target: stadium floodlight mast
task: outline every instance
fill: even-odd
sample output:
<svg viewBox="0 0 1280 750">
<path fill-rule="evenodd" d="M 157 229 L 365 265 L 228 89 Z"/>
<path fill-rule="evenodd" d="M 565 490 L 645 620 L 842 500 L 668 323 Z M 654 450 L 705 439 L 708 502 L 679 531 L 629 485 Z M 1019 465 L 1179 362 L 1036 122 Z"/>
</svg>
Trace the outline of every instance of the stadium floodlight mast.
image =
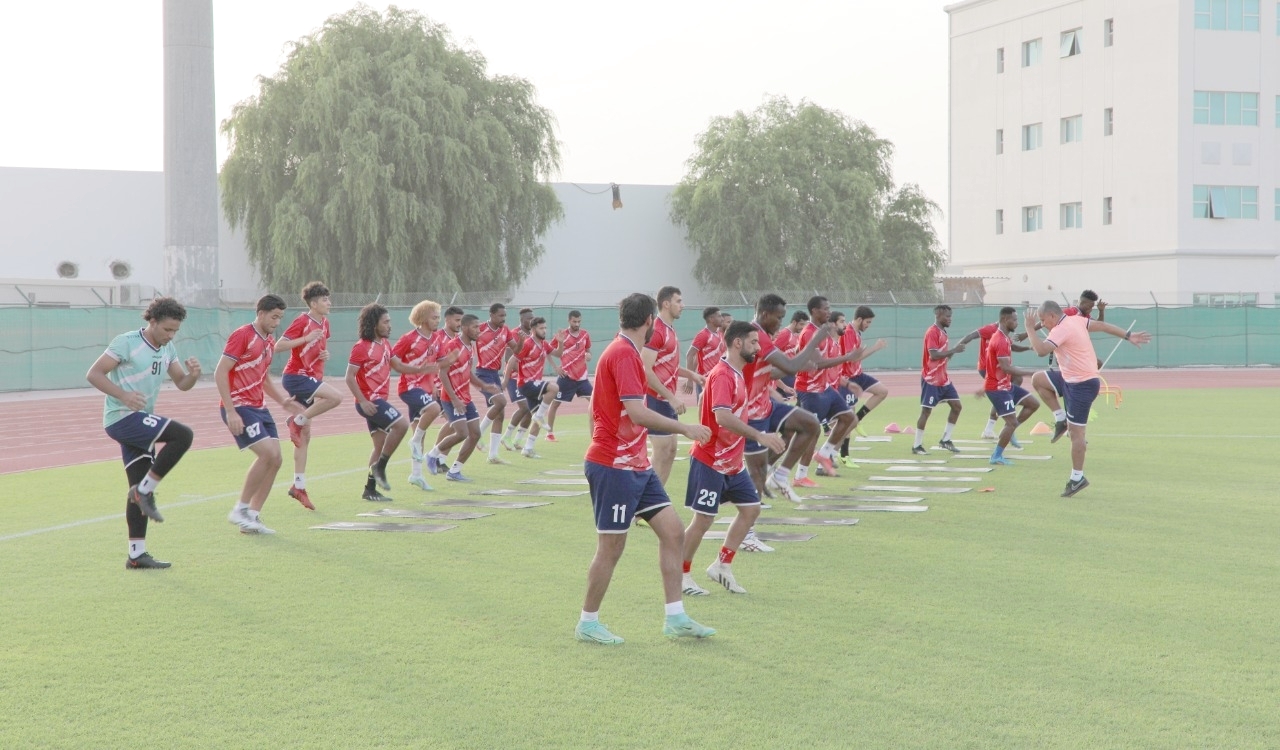
<svg viewBox="0 0 1280 750">
<path fill-rule="evenodd" d="M 193 307 L 216 307 L 219 299 L 217 166 L 216 161 L 216 121 L 214 85 L 213 15 L 212 0 L 163 0 L 165 222 L 164 292 Z"/>
</svg>

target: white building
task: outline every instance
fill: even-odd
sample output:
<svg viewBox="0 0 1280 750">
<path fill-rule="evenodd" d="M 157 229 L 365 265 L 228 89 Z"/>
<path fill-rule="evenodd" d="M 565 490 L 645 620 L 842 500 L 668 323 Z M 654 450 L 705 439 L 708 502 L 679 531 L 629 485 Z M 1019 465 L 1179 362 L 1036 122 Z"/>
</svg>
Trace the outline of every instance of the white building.
<svg viewBox="0 0 1280 750">
<path fill-rule="evenodd" d="M 1280 270 L 1280 4 L 1274 0 L 969 0 L 950 5 L 950 245 L 953 265 L 967 274 L 999 278 L 986 285 L 992 302 L 1073 298 L 1084 288 L 1096 288 L 1107 301 L 1170 304 L 1273 304 Z"/>
</svg>

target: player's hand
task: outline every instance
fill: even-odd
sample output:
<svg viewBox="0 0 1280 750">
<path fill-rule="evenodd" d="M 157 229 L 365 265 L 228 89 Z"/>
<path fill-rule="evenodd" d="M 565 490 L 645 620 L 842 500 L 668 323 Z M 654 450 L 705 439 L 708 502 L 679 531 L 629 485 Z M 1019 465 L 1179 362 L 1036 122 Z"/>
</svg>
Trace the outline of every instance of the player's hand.
<svg viewBox="0 0 1280 750">
<path fill-rule="evenodd" d="M 966 349 L 966 344 L 962 342 L 956 345 L 952 350 L 953 354 L 962 353 Z"/>
<path fill-rule="evenodd" d="M 833 322 L 829 322 L 819 327 L 813 338 L 820 342 L 828 338 L 836 338 L 838 335 L 836 326 Z"/>
<path fill-rule="evenodd" d="M 482 391 L 489 394 L 498 394 L 503 392 L 507 386 L 505 380 L 502 387 L 495 386 L 490 383 L 484 383 L 482 386 Z"/>
<path fill-rule="evenodd" d="M 377 413 L 377 406 L 372 402 L 367 400 L 363 400 L 358 404 L 363 414 L 367 416 L 372 416 Z"/>
<path fill-rule="evenodd" d="M 1101 312 L 1104 312 L 1107 307 L 1107 302 L 1103 301 L 1104 300 L 1099 300 L 1096 305 L 1097 309 Z"/>
<path fill-rule="evenodd" d="M 699 443 L 707 443 L 711 438 L 711 432 L 709 428 L 701 424 L 693 424 L 682 427 L 684 435 L 693 441 Z"/>
<path fill-rule="evenodd" d="M 307 344 L 313 343 L 323 337 L 323 331 L 320 329 L 315 329 L 308 333 L 302 340 Z"/>
<path fill-rule="evenodd" d="M 1026 331 L 1022 331 L 1017 334 L 1014 338 L 1015 341 L 1024 341 L 1028 339 L 1029 335 Z"/>
<path fill-rule="evenodd" d="M 1038 314 L 1034 308 L 1027 308 L 1024 318 L 1027 331 L 1038 330 L 1039 328 L 1039 319 Z"/>
<path fill-rule="evenodd" d="M 318 356 L 318 359 L 323 362 L 329 360 L 330 356 L 330 352 L 327 349 L 323 349 Z"/>
<path fill-rule="evenodd" d="M 677 416 L 682 415 L 688 410 L 682 400 L 674 399 L 669 402 L 672 406 Z"/>
<path fill-rule="evenodd" d="M 885 349 L 887 346 L 887 341 L 884 339 L 880 339 L 876 341 L 876 342 L 871 351 L 876 352 Z"/>
<path fill-rule="evenodd" d="M 147 405 L 147 399 L 143 393 L 132 391 L 127 391 L 124 398 L 120 401 L 131 411 L 144 411 Z"/>
<path fill-rule="evenodd" d="M 244 426 L 243 421 L 239 414 L 233 409 L 227 410 L 227 418 L 226 425 L 232 436 L 238 436 L 242 434 L 244 430 Z"/>
<path fill-rule="evenodd" d="M 1131 332 L 1128 340 L 1136 346 L 1140 347 L 1145 344 L 1149 343 L 1152 339 L 1152 336 L 1149 332 L 1141 331 Z"/>
<path fill-rule="evenodd" d="M 200 377 L 202 370 L 199 360 L 193 356 L 184 361 L 188 374 L 196 378 Z"/>
<path fill-rule="evenodd" d="M 786 451 L 787 445 L 779 433 L 764 433 L 757 442 L 774 453 L 781 454 Z"/>
<path fill-rule="evenodd" d="M 685 379 L 681 389 L 683 393 L 688 394 L 692 394 L 694 391 L 694 382 L 690 379 Z"/>
</svg>

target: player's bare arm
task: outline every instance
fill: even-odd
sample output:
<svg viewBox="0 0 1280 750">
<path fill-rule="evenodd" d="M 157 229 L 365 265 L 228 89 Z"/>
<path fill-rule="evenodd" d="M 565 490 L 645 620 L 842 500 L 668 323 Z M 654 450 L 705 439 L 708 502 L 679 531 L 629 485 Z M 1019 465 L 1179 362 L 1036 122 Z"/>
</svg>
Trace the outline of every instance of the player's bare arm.
<svg viewBox="0 0 1280 750">
<path fill-rule="evenodd" d="M 368 400 L 360 389 L 356 379 L 356 375 L 360 369 L 358 366 L 349 364 L 344 378 L 349 390 L 353 395 L 361 411 L 367 416 L 373 416 L 377 411 L 377 406 Z"/>
<path fill-rule="evenodd" d="M 835 325 L 830 322 L 819 327 L 817 331 L 802 350 L 794 357 L 788 357 L 779 349 L 772 350 L 765 361 L 781 372 L 783 376 L 795 375 L 804 370 L 814 366 L 814 360 L 819 357 L 817 349 L 821 343 L 832 336 L 835 330 Z"/>
<path fill-rule="evenodd" d="M 292 350 L 299 347 L 308 345 L 318 340 L 323 337 L 324 333 L 322 329 L 314 329 L 302 337 L 295 339 L 282 338 L 276 341 L 272 350 L 276 353 Z"/>
<path fill-rule="evenodd" d="M 713 411 L 718 425 L 733 433 L 754 441 L 774 452 L 780 454 L 786 452 L 787 444 L 778 433 L 766 433 L 752 428 L 735 415 L 732 411 L 726 408 L 720 408 Z"/>
<path fill-rule="evenodd" d="M 138 392 L 126 391 L 110 380 L 108 374 L 116 369 L 120 363 L 108 354 L 103 354 L 94 363 L 86 375 L 86 380 L 98 390 L 121 401 L 130 411 L 140 411 L 146 407 L 146 398 L 143 394 Z"/>
<path fill-rule="evenodd" d="M 654 349 L 645 348 L 640 351 L 645 376 L 646 384 L 672 405 L 678 414 L 683 413 L 684 407 L 683 402 L 679 401 L 674 394 L 669 391 L 657 376 L 654 370 L 658 354 Z"/>
<path fill-rule="evenodd" d="M 243 433 L 244 428 L 243 421 L 233 405 L 229 380 L 230 373 L 237 361 L 228 356 L 224 355 L 219 358 L 214 375 L 215 383 L 221 399 L 226 415 L 226 426 L 232 436 L 237 436 Z"/>
<path fill-rule="evenodd" d="M 1035 374 L 1035 370 L 1018 367 L 1012 364 L 1010 357 L 998 357 L 997 360 L 998 365 L 1002 371 L 1012 376 L 1033 377 Z"/>
<path fill-rule="evenodd" d="M 1128 341 L 1139 347 L 1150 342 L 1152 337 L 1150 333 L 1143 331 L 1139 331 L 1129 332 L 1112 324 L 1104 322 L 1100 317 L 1099 320 L 1089 322 L 1088 329 L 1091 332 L 1099 332 L 1108 334 Z"/>
<path fill-rule="evenodd" d="M 667 418 L 647 408 L 641 400 L 635 399 L 629 399 L 622 402 L 628 416 L 633 423 L 651 430 L 657 430 L 668 433 L 684 435 L 695 442 L 705 443 L 711 439 L 711 433 L 709 428 L 699 423 L 688 424 Z"/>
<path fill-rule="evenodd" d="M 195 385 L 202 373 L 202 369 L 198 359 L 191 357 L 181 364 L 175 361 L 170 363 L 167 372 L 170 378 L 179 390 L 188 391 Z"/>
</svg>

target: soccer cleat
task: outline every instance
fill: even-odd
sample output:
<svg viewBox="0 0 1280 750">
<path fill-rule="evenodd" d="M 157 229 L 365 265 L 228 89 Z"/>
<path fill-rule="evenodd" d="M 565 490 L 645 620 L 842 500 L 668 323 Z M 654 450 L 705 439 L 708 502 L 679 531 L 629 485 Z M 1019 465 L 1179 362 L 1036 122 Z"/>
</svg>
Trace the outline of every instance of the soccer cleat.
<svg viewBox="0 0 1280 750">
<path fill-rule="evenodd" d="M 546 441 L 554 443 L 559 441 L 558 440 L 553 432 L 548 431 L 545 437 Z"/>
<path fill-rule="evenodd" d="M 372 476 L 379 487 L 384 490 L 390 490 L 390 485 L 386 475 L 385 469 L 376 463 L 370 468 Z"/>
<path fill-rule="evenodd" d="M 822 466 L 818 466 L 815 470 L 815 475 L 820 477 L 837 476 L 828 473 Z"/>
<path fill-rule="evenodd" d="M 850 457 L 844 457 L 840 459 L 840 465 L 845 468 L 854 469 L 859 468 L 857 463 Z"/>
<path fill-rule="evenodd" d="M 605 645 L 618 645 L 624 643 L 624 639 L 613 634 L 608 630 L 607 626 L 597 621 L 585 622 L 580 621 L 575 628 L 575 639 L 580 641 Z"/>
<path fill-rule="evenodd" d="M 736 594 L 747 594 L 746 589 L 740 586 L 736 581 L 731 571 L 730 566 L 724 565 L 719 562 L 715 562 L 708 567 L 706 572 L 709 578 L 714 582 L 721 584 L 729 591 Z"/>
<path fill-rule="evenodd" d="M 709 591 L 699 586 L 693 579 L 690 573 L 684 573 L 682 580 L 682 591 L 685 596 L 705 596 L 709 595 Z"/>
<path fill-rule="evenodd" d="M 275 534 L 275 531 L 267 527 L 262 523 L 260 518 L 256 519 L 248 518 L 249 523 L 240 527 L 241 534 L 257 534 L 268 535 Z"/>
<path fill-rule="evenodd" d="M 376 488 L 365 489 L 362 495 L 362 499 L 372 502 L 391 502 L 394 500 L 391 497 L 382 495 Z"/>
<path fill-rule="evenodd" d="M 252 523 L 247 513 L 247 508 L 233 508 L 228 517 L 228 522 L 242 528 L 247 524 Z"/>
<path fill-rule="evenodd" d="M 125 570 L 144 569 L 165 569 L 171 567 L 171 562 L 157 560 L 148 553 L 144 552 L 136 558 L 127 558 L 125 566 Z"/>
<path fill-rule="evenodd" d="M 542 456 L 538 454 L 531 449 L 526 449 L 521 451 L 521 454 L 524 458 L 529 459 L 538 460 L 542 459 Z"/>
<path fill-rule="evenodd" d="M 794 491 L 790 485 L 782 482 L 778 482 L 773 474 L 770 474 L 766 482 L 766 488 L 770 488 L 786 499 L 794 503 L 801 503 L 804 499 Z"/>
<path fill-rule="evenodd" d="M 1067 422 L 1063 420 L 1061 421 L 1056 421 L 1054 427 L 1053 435 L 1050 442 L 1053 443 L 1057 442 L 1068 430 Z"/>
<path fill-rule="evenodd" d="M 921 445 L 916 445 L 912 447 L 911 453 L 915 455 L 928 455 L 929 451 Z"/>
<path fill-rule="evenodd" d="M 503 448 L 514 453 L 517 449 L 511 438 L 508 436 L 504 435 L 500 442 Z"/>
<path fill-rule="evenodd" d="M 754 530 L 749 530 L 743 541 L 740 545 L 739 550 L 746 552 L 759 552 L 763 553 L 776 551 L 775 549 L 767 545 L 759 539 Z"/>
<path fill-rule="evenodd" d="M 989 440 L 993 441 L 998 439 L 998 437 L 993 431 L 985 431 L 980 435 L 980 439 L 985 440 Z"/>
<path fill-rule="evenodd" d="M 838 476 L 835 464 L 831 458 L 825 456 L 820 453 L 814 453 L 813 458 L 826 473 L 821 475 L 834 477 Z"/>
<path fill-rule="evenodd" d="M 772 505 L 768 503 L 762 502 L 760 505 L 761 510 L 767 510 L 772 509 Z"/>
<path fill-rule="evenodd" d="M 407 480 L 409 484 L 418 488 L 424 491 L 432 491 L 431 487 L 422 476 L 411 476 Z"/>
<path fill-rule="evenodd" d="M 287 418 L 286 423 L 288 428 L 291 441 L 295 447 L 302 447 L 303 437 L 303 427 L 298 425 L 292 415 Z"/>
<path fill-rule="evenodd" d="M 1021 450 L 1023 447 L 1019 440 L 1016 437 L 1016 435 L 1012 435 L 1010 439 L 1009 447 L 1014 449 Z"/>
<path fill-rule="evenodd" d="M 409 441 L 411 454 L 411 460 L 417 462 L 422 462 L 425 456 L 423 446 L 419 445 L 416 441 L 412 440 Z"/>
<path fill-rule="evenodd" d="M 960 451 L 954 444 L 951 440 L 942 440 L 938 442 L 938 446 L 953 453 L 959 453 Z"/>
<path fill-rule="evenodd" d="M 437 475 L 440 470 L 440 458 L 429 455 L 426 458 L 426 463 L 428 470 L 431 475 Z"/>
<path fill-rule="evenodd" d="M 550 426 L 546 420 L 545 416 L 539 417 L 536 413 L 532 415 L 532 421 L 544 432 L 550 432 L 551 430 Z"/>
<path fill-rule="evenodd" d="M 1089 486 L 1088 478 L 1082 477 L 1078 480 L 1069 480 L 1066 485 L 1061 497 L 1071 497 L 1079 492 Z"/>
<path fill-rule="evenodd" d="M 994 465 L 1011 466 L 1016 465 L 1011 460 L 1003 456 L 998 456 L 992 455 L 989 460 L 989 464 Z"/>
<path fill-rule="evenodd" d="M 807 477 L 794 479 L 793 487 L 813 488 L 817 488 L 819 485 L 811 479 Z"/>
<path fill-rule="evenodd" d="M 311 510 L 315 510 L 315 506 L 310 499 L 305 489 L 301 489 L 291 485 L 288 490 L 287 494 L 292 498 L 296 500 L 306 509 Z"/>
<path fill-rule="evenodd" d="M 859 424 L 855 425 L 854 429 L 857 435 L 863 437 L 868 437 L 867 433 L 862 429 L 861 421 Z"/>
<path fill-rule="evenodd" d="M 465 483 L 469 483 L 473 481 L 463 475 L 460 471 L 456 472 L 451 471 L 446 474 L 446 480 L 451 481 Z"/>
<path fill-rule="evenodd" d="M 685 637 L 706 638 L 715 634 L 716 630 L 693 621 L 685 612 L 677 615 L 670 615 L 666 616 L 663 629 L 663 635 L 670 638 Z"/>
<path fill-rule="evenodd" d="M 163 522 L 163 517 L 158 510 L 155 500 L 154 493 L 143 493 L 139 490 L 137 485 L 133 485 L 128 489 L 127 501 L 138 505 L 145 516 L 157 522 Z"/>
</svg>

